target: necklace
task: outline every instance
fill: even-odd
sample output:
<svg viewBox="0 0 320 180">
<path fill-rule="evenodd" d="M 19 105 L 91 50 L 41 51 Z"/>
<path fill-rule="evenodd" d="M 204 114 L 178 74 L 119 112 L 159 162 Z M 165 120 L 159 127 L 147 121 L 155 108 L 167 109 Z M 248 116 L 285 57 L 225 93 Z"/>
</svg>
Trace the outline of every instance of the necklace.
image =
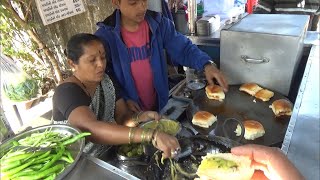
<svg viewBox="0 0 320 180">
<path fill-rule="evenodd" d="M 87 88 L 83 82 L 78 78 L 74 75 L 73 75 L 75 78 L 76 79 L 80 82 L 83 87 L 83 88 L 88 96 L 91 98 L 91 95 L 87 89 Z"/>
</svg>

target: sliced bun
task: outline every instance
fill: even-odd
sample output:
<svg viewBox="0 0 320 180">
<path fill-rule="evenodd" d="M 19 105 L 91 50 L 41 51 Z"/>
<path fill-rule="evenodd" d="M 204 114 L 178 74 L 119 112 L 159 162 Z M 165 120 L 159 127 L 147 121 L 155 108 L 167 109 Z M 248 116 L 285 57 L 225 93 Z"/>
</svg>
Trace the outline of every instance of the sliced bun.
<svg viewBox="0 0 320 180">
<path fill-rule="evenodd" d="M 255 97 L 263 101 L 269 101 L 271 97 L 272 98 L 274 96 L 274 92 L 271 91 L 266 89 L 262 89 L 258 91 L 255 95 Z"/>
<path fill-rule="evenodd" d="M 242 85 L 241 86 L 239 89 L 241 91 L 243 91 L 251 95 L 252 96 L 253 96 L 259 91 L 262 89 L 260 86 L 255 83 L 246 83 Z"/>
<path fill-rule="evenodd" d="M 212 114 L 206 111 L 198 111 L 198 112 L 194 114 L 192 121 L 193 124 L 204 128 L 209 128 L 209 126 L 210 126 L 217 120 L 216 116 L 215 116 Z"/>
<path fill-rule="evenodd" d="M 285 99 L 280 99 L 275 101 L 274 101 L 271 106 L 272 109 L 274 113 L 277 117 L 279 116 L 286 115 L 290 116 L 292 113 L 292 103 L 289 101 Z"/>
<path fill-rule="evenodd" d="M 219 101 L 223 101 L 225 98 L 225 94 L 222 88 L 223 87 L 221 87 L 217 85 L 207 85 L 205 89 L 207 97 L 210 99 L 218 100 Z"/>
<path fill-rule="evenodd" d="M 245 133 L 244 138 L 247 140 L 253 140 L 257 138 L 262 137 L 265 133 L 264 127 L 263 126 L 260 122 L 252 120 L 245 120 L 243 123 L 243 124 L 245 128 Z M 235 131 L 236 135 L 239 136 L 241 135 L 241 126 L 239 125 L 237 125 L 237 127 Z"/>
<path fill-rule="evenodd" d="M 254 170 L 251 166 L 251 161 L 249 157 L 239 156 L 234 155 L 230 153 L 218 153 L 216 154 L 208 154 L 204 157 L 199 166 L 197 171 L 197 175 L 201 178 L 198 179 L 205 180 L 213 179 L 216 180 L 225 180 L 229 179 L 246 180 L 250 180 L 254 172 Z M 219 161 L 221 162 L 227 160 L 229 165 L 226 167 L 219 164 L 211 163 L 214 159 Z"/>
</svg>

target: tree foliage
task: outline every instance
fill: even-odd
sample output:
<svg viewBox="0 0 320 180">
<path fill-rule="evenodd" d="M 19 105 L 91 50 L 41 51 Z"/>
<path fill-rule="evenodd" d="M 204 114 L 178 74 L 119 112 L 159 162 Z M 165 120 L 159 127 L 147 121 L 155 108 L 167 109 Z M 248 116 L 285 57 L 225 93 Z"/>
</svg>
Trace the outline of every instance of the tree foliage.
<svg viewBox="0 0 320 180">
<path fill-rule="evenodd" d="M 35 30 L 37 25 L 33 20 L 31 9 L 34 0 L 0 0 L 0 28 L 1 32 L 0 39 L 2 53 L 8 56 L 20 61 L 24 65 L 24 69 L 32 76 L 41 77 L 43 80 L 47 76 L 51 77 L 57 82 L 62 80 L 62 74 L 60 69 L 58 63 L 53 54 L 50 50 L 42 40 Z M 39 74 L 36 70 L 42 71 L 48 74 Z M 52 66 L 54 74 L 49 70 Z"/>
</svg>

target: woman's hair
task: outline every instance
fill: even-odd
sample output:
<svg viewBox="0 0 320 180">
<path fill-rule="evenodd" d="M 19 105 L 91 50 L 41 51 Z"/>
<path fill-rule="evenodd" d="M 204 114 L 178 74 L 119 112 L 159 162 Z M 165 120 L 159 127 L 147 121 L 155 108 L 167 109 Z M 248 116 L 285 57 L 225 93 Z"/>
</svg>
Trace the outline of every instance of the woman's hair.
<svg viewBox="0 0 320 180">
<path fill-rule="evenodd" d="M 77 64 L 79 63 L 79 59 L 83 54 L 84 52 L 83 48 L 86 44 L 87 45 L 93 41 L 97 41 L 103 44 L 100 38 L 95 35 L 87 33 L 80 33 L 72 36 L 69 40 L 67 44 L 67 47 L 64 52 L 68 59 L 72 60 L 73 62 L 73 63 Z"/>
</svg>

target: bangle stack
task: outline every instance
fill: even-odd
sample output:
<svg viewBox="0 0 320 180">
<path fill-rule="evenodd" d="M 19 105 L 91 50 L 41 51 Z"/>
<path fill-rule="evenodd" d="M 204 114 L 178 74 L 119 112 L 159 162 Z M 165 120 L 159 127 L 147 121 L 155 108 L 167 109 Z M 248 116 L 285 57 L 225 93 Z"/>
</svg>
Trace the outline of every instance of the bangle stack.
<svg viewBox="0 0 320 180">
<path fill-rule="evenodd" d="M 135 135 L 136 129 L 132 127 L 131 127 L 129 131 L 129 144 L 133 143 L 134 133 Z"/>
<path fill-rule="evenodd" d="M 155 130 L 149 129 L 143 129 L 142 133 L 141 134 L 141 143 L 148 143 L 152 141 L 153 133 L 154 135 Z"/>
</svg>

